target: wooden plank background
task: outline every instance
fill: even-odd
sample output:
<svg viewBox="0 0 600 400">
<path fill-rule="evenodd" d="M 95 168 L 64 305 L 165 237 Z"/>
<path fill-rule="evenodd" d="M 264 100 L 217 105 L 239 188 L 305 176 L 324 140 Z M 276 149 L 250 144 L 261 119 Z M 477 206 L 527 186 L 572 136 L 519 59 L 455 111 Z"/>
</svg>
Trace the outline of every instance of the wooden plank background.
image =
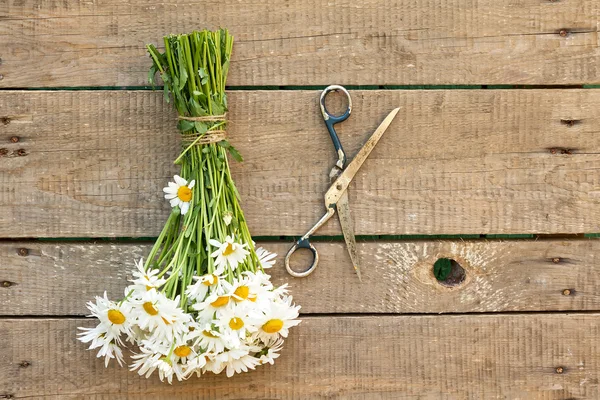
<svg viewBox="0 0 600 400">
<path fill-rule="evenodd" d="M 431 2 L 368 0 L 239 1 L 116 1 L 0 0 L 0 398 L 105 399 L 237 399 L 600 399 L 599 242 L 581 234 L 600 232 L 600 90 L 573 88 L 600 83 L 599 2 L 588 0 L 442 0 Z M 145 90 L 149 60 L 143 47 L 168 33 L 226 25 L 236 38 L 229 84 L 230 136 L 247 161 L 232 166 L 252 232 L 271 249 L 284 255 L 294 237 L 303 234 L 324 212 L 322 201 L 334 155 L 318 109 L 316 85 L 353 84 L 353 116 L 337 129 L 350 158 L 387 113 L 398 106 L 401 112 L 348 190 L 355 221 L 365 281 L 358 283 L 339 235 L 316 242 L 322 261 L 316 272 L 306 279 L 293 279 L 284 272 L 281 257 L 271 273 L 276 283 L 290 282 L 296 301 L 302 305 L 303 323 L 293 331 L 277 364 L 230 379 L 208 376 L 169 386 L 116 367 L 107 368 L 74 337 L 77 326 L 93 323 L 84 317 L 86 301 L 106 290 L 112 297 L 121 294 L 134 259 L 144 256 L 170 210 L 159 192 L 176 169 L 172 162 L 179 149 L 174 114 L 158 92 Z M 464 283 L 448 288 L 434 278 L 431 267 L 441 256 L 456 260 L 467 271 Z M 508 240 L 441 240 L 434 235 L 486 235 L 503 234 Z M 327 236 L 341 234 L 336 220 L 319 232 Z M 549 234 L 537 239 L 517 239 L 514 235 Z M 333 98 L 331 108 L 340 107 L 340 98 Z M 307 262 L 303 254 L 294 265 Z"/>
<path fill-rule="evenodd" d="M 593 240 L 515 240 L 511 241 L 435 241 L 391 242 L 381 241 L 360 243 L 358 247 L 363 266 L 363 283 L 359 282 L 355 275 L 343 242 L 315 242 L 321 254 L 320 267 L 307 279 L 294 279 L 284 271 L 282 257 L 292 243 L 280 242 L 263 243 L 267 248 L 280 254 L 276 266 L 269 272 L 276 284 L 289 283 L 296 302 L 302 305 L 302 314 L 326 313 L 444 313 L 522 311 L 597 310 L 600 306 L 600 271 L 596 268 L 600 255 L 600 242 Z M 110 298 L 119 298 L 127 284 L 134 260 L 146 255 L 150 249 L 149 244 L 103 243 L 54 243 L 13 242 L 0 244 L 0 281 L 12 283 L 9 287 L 0 287 L 0 316 L 44 316 L 83 315 L 87 313 L 84 300 L 107 291 Z M 465 269 L 466 277 L 462 284 L 450 287 L 440 284 L 433 275 L 433 264 L 440 258 L 454 259 Z M 306 257 L 293 258 L 293 266 L 300 270 L 309 263 Z"/>
<path fill-rule="evenodd" d="M 229 85 L 327 85 L 333 82 L 350 85 L 463 84 L 579 84 L 600 82 L 598 35 L 599 3 L 591 0 L 565 1 L 541 0 L 490 0 L 468 1 L 446 0 L 430 2 L 366 0 L 352 1 L 305 0 L 296 2 L 262 0 L 210 2 L 191 0 L 162 3 L 146 0 L 88 2 L 19 0 L 0 1 L 0 45 L 2 61 L 0 87 L 95 86 L 146 85 L 148 64 L 144 44 L 158 42 L 166 32 L 185 32 L 202 27 L 227 26 L 237 38 Z"/>
<path fill-rule="evenodd" d="M 600 231 L 600 134 L 600 92 L 591 90 L 529 90 L 470 90 L 406 91 L 387 90 L 381 91 L 352 91 L 355 110 L 351 119 L 340 125 L 339 133 L 351 158 L 391 108 L 399 106 L 402 110 L 349 188 L 350 202 L 358 235 L 579 233 Z M 0 115 L 9 121 L 0 125 L 0 171 L 0 237 L 70 237 L 157 236 L 170 209 L 159 194 L 176 169 L 172 162 L 179 148 L 173 111 L 162 101 L 162 94 L 144 91 L 7 92 L 0 99 Z M 231 91 L 231 139 L 246 158 L 245 163 L 231 165 L 253 235 L 302 235 L 325 212 L 322 197 L 328 186 L 328 172 L 333 164 L 334 151 L 317 108 L 317 91 Z M 319 234 L 340 234 L 337 221 L 329 223 Z"/>
<path fill-rule="evenodd" d="M 0 331 L 8 349 L 1 352 L 0 394 L 14 398 L 107 399 L 195 399 L 199 398 L 288 399 L 330 398 L 337 399 L 485 399 L 498 398 L 521 399 L 594 399 L 600 396 L 598 388 L 600 361 L 598 339 L 598 314 L 557 314 L 437 316 L 421 316 L 305 317 L 288 342 L 275 366 L 266 366 L 231 379 L 210 374 L 171 385 L 161 383 L 156 376 L 146 379 L 119 367 L 104 368 L 104 364 L 74 339 L 76 326 L 90 325 L 92 321 L 79 319 L 7 319 L 0 321 Z"/>
</svg>

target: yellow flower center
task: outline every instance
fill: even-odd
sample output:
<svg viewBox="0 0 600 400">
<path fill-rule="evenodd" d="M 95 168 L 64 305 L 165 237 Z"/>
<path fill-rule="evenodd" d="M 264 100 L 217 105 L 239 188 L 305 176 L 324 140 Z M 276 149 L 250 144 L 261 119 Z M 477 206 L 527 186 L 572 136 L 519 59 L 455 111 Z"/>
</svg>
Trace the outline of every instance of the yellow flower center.
<svg viewBox="0 0 600 400">
<path fill-rule="evenodd" d="M 186 186 L 180 186 L 177 192 L 177 195 L 180 200 L 184 202 L 188 202 L 191 200 L 192 196 L 192 190 Z"/>
<path fill-rule="evenodd" d="M 234 291 L 234 295 L 238 297 L 233 299 L 238 302 L 242 301 L 248 298 L 249 294 L 249 288 L 246 286 L 240 286 Z"/>
<path fill-rule="evenodd" d="M 268 321 L 262 326 L 263 331 L 267 333 L 276 333 L 281 330 L 284 324 L 283 320 L 277 319 L 272 319 Z"/>
<path fill-rule="evenodd" d="M 241 329 L 244 325 L 244 323 L 242 319 L 235 317 L 229 321 L 229 325 L 232 330 L 237 330 Z"/>
<path fill-rule="evenodd" d="M 109 309 L 107 313 L 108 318 L 111 323 L 119 325 L 124 323 L 126 319 L 124 315 L 121 311 L 113 309 Z"/>
<path fill-rule="evenodd" d="M 213 334 L 209 331 L 207 330 L 205 330 L 202 332 L 204 336 L 211 338 L 216 338 L 219 337 Z"/>
<path fill-rule="evenodd" d="M 185 345 L 181 345 L 183 346 L 178 346 L 178 347 L 174 349 L 174 354 L 181 358 L 189 356 L 191 353 L 191 348 Z"/>
<path fill-rule="evenodd" d="M 158 310 L 155 308 L 151 302 L 146 302 L 142 304 L 144 309 L 149 315 L 154 316 L 158 314 Z"/>
<path fill-rule="evenodd" d="M 227 256 L 231 255 L 234 251 L 232 243 L 228 243 L 227 246 L 223 252 L 223 256 Z"/>
<path fill-rule="evenodd" d="M 230 297 L 228 296 L 219 296 L 216 300 L 209 304 L 212 306 L 216 308 L 224 306 L 228 304 L 230 299 Z"/>
<path fill-rule="evenodd" d="M 207 286 L 212 286 L 210 285 L 217 284 L 218 282 L 218 277 L 215 275 L 213 274 L 209 275 L 213 278 L 208 278 L 208 276 L 207 275 L 207 279 L 203 281 L 203 284 Z"/>
</svg>

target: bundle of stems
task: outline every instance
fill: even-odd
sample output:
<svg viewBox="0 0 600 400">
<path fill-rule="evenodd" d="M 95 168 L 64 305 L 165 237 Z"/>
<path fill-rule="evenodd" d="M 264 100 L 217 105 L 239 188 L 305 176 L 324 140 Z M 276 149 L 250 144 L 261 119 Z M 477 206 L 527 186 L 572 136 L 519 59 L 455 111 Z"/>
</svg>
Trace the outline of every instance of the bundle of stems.
<svg viewBox="0 0 600 400">
<path fill-rule="evenodd" d="M 204 31 L 181 35 L 164 36 L 165 51 L 161 54 L 152 44 L 147 47 L 153 62 L 149 77 L 152 85 L 157 71 L 164 83 L 165 100 L 173 104 L 179 115 L 178 129 L 182 134 L 183 150 L 174 163 L 181 165 L 181 177 L 187 181 L 196 181 L 188 210 L 183 216 L 177 207 L 173 210 L 146 261 L 145 268 L 159 268 L 162 274 L 170 273 L 164 291 L 171 299 L 181 294 L 180 300 L 182 308 L 187 306 L 187 295 L 180 293 L 181 288 L 189 285 L 194 275 L 212 274 L 215 270 L 214 260 L 210 255 L 212 246 L 210 239 L 223 243 L 227 237 L 233 237 L 248 245 L 249 256 L 235 271 L 228 269 L 228 279 L 233 281 L 234 275 L 246 271 L 254 272 L 261 267 L 239 201 L 239 195 L 231 176 L 227 152 L 238 161 L 242 160 L 241 156 L 221 133 L 226 130 L 227 100 L 225 86 L 234 39 L 226 30 L 222 29 L 214 32 Z"/>
<path fill-rule="evenodd" d="M 220 373 L 225 369 L 228 376 L 249 370 L 266 363 L 273 364 L 281 349 L 289 328 L 298 324 L 299 306 L 294 305 L 285 285 L 274 287 L 264 269 L 273 266 L 275 255 L 261 248 L 256 249 L 239 203 L 239 195 L 231 176 L 227 153 L 240 162 L 242 158 L 226 139 L 227 117 L 227 102 L 225 87 L 234 38 L 225 30 L 204 31 L 181 35 L 171 35 L 164 38 L 165 52 L 161 53 L 152 45 L 147 46 L 153 62 L 149 79 L 153 83 L 157 72 L 164 83 L 166 101 L 172 102 L 179 115 L 178 127 L 181 134 L 182 150 L 175 162 L 182 170 L 163 190 L 173 209 L 145 262 L 138 262 L 132 274 L 134 278 L 124 292 L 124 298 L 114 302 L 105 295 L 88 304 L 91 315 L 100 321 L 95 328 L 82 327 L 79 339 L 98 351 L 98 357 L 105 356 L 106 366 L 112 358 L 123 363 L 123 337 L 136 344 L 139 352 L 133 355 L 130 368 L 147 377 L 157 369 L 161 380 L 184 379 L 207 372 Z"/>
</svg>

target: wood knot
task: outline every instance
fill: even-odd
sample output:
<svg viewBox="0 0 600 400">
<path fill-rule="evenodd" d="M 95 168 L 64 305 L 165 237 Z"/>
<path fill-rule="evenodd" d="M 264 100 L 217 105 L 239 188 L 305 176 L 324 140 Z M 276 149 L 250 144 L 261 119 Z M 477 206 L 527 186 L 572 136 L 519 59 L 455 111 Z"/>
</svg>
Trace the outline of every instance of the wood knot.
<svg viewBox="0 0 600 400">
<path fill-rule="evenodd" d="M 26 368 L 32 365 L 31 364 L 30 362 L 25 360 L 25 361 L 20 362 L 19 365 L 20 368 Z"/>
<path fill-rule="evenodd" d="M 19 248 L 17 252 L 19 256 L 23 256 L 24 257 L 28 255 L 29 255 L 29 250 L 26 248 Z"/>
<path fill-rule="evenodd" d="M 11 118 L 7 116 L 3 117 L 0 117 L 0 121 L 3 125 L 7 125 L 11 122 Z"/>
<path fill-rule="evenodd" d="M 8 149 L 4 148 L 0 148 L 0 156 L 6 156 L 8 153 L 9 152 Z"/>
</svg>

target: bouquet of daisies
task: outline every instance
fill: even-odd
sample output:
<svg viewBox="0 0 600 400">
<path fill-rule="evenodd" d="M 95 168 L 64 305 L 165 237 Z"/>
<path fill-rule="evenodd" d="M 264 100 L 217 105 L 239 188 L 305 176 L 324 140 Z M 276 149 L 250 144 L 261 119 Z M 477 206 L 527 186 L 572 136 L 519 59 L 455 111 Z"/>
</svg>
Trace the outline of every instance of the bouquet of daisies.
<svg viewBox="0 0 600 400">
<path fill-rule="evenodd" d="M 104 357 L 107 366 L 112 358 L 123 365 L 123 348 L 127 341 L 134 345 L 129 368 L 148 378 L 156 370 L 160 378 L 171 383 L 174 377 L 181 380 L 207 372 L 219 373 L 226 371 L 227 376 L 247 371 L 265 363 L 274 364 L 290 328 L 298 324 L 299 306 L 294 305 L 285 285 L 275 288 L 264 270 L 273 266 L 275 255 L 261 248 L 255 248 L 239 203 L 239 196 L 231 176 L 227 154 L 241 161 L 241 157 L 226 139 L 227 109 L 225 87 L 233 41 L 227 30 L 204 31 L 183 35 L 171 35 L 164 38 L 165 52 L 161 53 L 152 45 L 147 46 L 153 63 L 149 79 L 153 83 L 157 72 L 164 83 L 165 99 L 172 102 L 179 115 L 178 127 L 181 133 L 182 152 L 175 162 L 181 166 L 181 172 L 162 191 L 173 209 L 145 262 L 141 260 L 133 267 L 131 284 L 125 290 L 123 299 L 109 300 L 106 294 L 87 304 L 91 315 L 100 321 L 95 328 L 82 328 L 78 338 L 98 351 L 98 357 Z"/>
</svg>

